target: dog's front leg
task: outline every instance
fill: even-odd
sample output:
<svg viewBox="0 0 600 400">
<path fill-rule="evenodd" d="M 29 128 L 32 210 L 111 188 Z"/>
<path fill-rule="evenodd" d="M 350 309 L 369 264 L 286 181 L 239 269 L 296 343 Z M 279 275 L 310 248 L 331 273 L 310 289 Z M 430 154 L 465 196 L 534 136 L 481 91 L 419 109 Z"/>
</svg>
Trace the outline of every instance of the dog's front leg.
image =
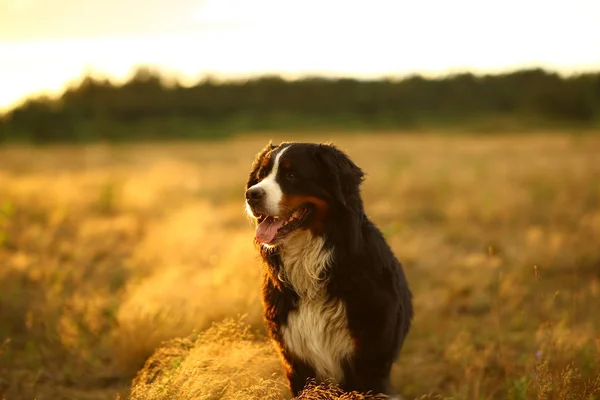
<svg viewBox="0 0 600 400">
<path fill-rule="evenodd" d="M 297 397 L 303 390 L 309 380 L 315 379 L 316 373 L 313 368 L 301 360 L 293 356 L 286 352 L 284 355 L 286 362 L 286 375 L 288 379 L 290 389 L 294 397 Z"/>
</svg>

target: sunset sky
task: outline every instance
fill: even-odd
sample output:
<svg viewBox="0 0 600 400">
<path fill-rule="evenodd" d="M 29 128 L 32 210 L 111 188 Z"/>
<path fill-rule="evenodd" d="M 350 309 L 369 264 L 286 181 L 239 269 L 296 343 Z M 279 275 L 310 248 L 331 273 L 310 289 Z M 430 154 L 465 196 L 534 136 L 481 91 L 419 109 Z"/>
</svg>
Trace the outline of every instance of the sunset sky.
<svg viewBox="0 0 600 400">
<path fill-rule="evenodd" d="M 117 81 L 126 78 L 135 65 L 152 65 L 190 82 L 205 74 L 228 77 L 270 72 L 292 77 L 307 74 L 330 74 L 363 77 L 384 76 L 402 76 L 410 73 L 441 74 L 461 71 L 498 72 L 523 67 L 541 66 L 567 73 L 600 69 L 600 0 L 507 0 L 499 1 L 467 0 L 371 1 L 315 0 L 292 1 L 280 0 L 106 0 L 95 2 L 76 0 L 0 0 L 0 111 L 33 93 L 56 93 L 87 72 L 109 76 Z"/>
</svg>

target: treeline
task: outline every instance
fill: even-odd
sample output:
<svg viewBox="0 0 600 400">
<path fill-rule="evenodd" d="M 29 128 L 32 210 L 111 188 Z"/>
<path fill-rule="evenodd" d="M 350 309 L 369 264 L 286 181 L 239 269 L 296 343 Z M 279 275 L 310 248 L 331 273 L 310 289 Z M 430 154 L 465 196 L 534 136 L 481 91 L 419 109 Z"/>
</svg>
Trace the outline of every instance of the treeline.
<svg viewBox="0 0 600 400">
<path fill-rule="evenodd" d="M 242 131 L 278 129 L 395 129 L 446 126 L 463 126 L 484 121 L 493 129 L 496 123 L 500 128 L 503 120 L 520 124 L 600 126 L 600 73 L 590 73 L 566 77 L 540 69 L 526 70 L 498 75 L 459 74 L 437 80 L 415 76 L 400 80 L 371 80 L 308 78 L 290 81 L 271 76 L 241 81 L 217 82 L 208 78 L 191 87 L 181 86 L 148 69 L 139 69 L 129 81 L 121 85 L 113 85 L 109 81 L 87 77 L 78 85 L 70 88 L 58 99 L 35 98 L 27 101 L 0 118 L 0 140 L 38 143 L 71 141 L 161 139 L 218 137 Z"/>
</svg>

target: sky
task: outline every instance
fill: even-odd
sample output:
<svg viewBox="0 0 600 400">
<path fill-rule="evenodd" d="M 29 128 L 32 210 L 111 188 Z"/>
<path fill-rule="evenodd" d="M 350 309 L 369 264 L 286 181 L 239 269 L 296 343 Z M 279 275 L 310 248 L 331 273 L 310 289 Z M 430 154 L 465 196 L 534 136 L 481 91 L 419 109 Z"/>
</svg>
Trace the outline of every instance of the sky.
<svg viewBox="0 0 600 400">
<path fill-rule="evenodd" d="M 226 78 L 275 73 L 291 78 L 306 75 L 322 75 L 368 77 L 399 77 L 417 73 L 433 76 L 459 72 L 494 73 L 529 67 L 544 67 L 568 74 L 600 69 L 600 0 L 374 0 L 364 1 L 342 0 L 204 0 L 104 0 L 96 2 L 77 0 L 0 0 L 0 110 L 6 110 L 28 96 L 41 93 L 56 94 L 86 74 L 109 77 L 116 82 L 125 80 L 136 66 L 147 65 L 178 77 L 187 84 L 207 75 Z"/>
</svg>

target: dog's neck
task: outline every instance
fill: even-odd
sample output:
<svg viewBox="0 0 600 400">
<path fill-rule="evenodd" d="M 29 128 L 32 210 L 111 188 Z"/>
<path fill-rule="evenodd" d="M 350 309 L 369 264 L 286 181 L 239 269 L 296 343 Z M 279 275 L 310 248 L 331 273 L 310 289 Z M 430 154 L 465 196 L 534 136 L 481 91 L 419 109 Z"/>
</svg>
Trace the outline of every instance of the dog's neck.
<svg viewBox="0 0 600 400">
<path fill-rule="evenodd" d="M 331 250 L 325 246 L 325 241 L 323 237 L 314 235 L 308 230 L 299 230 L 289 235 L 280 246 L 279 252 L 282 263 L 282 269 L 280 272 L 280 277 L 286 284 L 290 285 L 301 298 L 313 298 L 321 293 L 327 280 L 327 271 L 331 263 L 333 255 Z"/>
</svg>

